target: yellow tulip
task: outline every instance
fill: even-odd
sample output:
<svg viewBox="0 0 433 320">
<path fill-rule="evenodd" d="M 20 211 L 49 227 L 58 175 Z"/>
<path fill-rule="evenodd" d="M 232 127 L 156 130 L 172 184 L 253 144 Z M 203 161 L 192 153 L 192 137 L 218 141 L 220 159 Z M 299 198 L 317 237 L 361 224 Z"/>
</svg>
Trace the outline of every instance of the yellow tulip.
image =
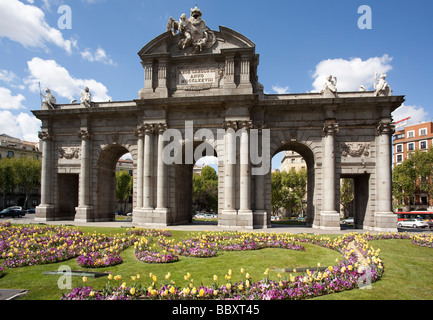
<svg viewBox="0 0 433 320">
<path fill-rule="evenodd" d="M 217 282 L 218 280 L 218 279 L 217 275 L 214 275 L 213 278 L 214 282 Z"/>
<path fill-rule="evenodd" d="M 174 286 L 171 286 L 169 292 L 172 294 L 176 293 L 174 292 L 176 291 Z"/>
<path fill-rule="evenodd" d="M 227 290 L 231 290 L 231 285 L 232 284 L 228 283 L 226 285 Z"/>
<path fill-rule="evenodd" d="M 135 295 L 136 291 L 134 287 L 133 286 L 130 290 L 130 293 L 131 295 Z"/>
<path fill-rule="evenodd" d="M 108 280 L 112 280 L 113 278 L 112 274 L 109 274 L 108 276 Z"/>
<path fill-rule="evenodd" d="M 84 276 L 83 275 L 82 280 L 84 283 L 87 282 L 87 278 L 88 277 Z"/>
</svg>

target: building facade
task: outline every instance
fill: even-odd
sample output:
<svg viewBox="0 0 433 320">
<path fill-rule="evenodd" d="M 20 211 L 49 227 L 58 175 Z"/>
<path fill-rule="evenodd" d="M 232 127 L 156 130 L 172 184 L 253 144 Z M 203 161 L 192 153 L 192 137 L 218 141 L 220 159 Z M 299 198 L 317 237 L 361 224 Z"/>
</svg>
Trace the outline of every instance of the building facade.
<svg viewBox="0 0 433 320">
<path fill-rule="evenodd" d="M 407 126 L 401 130 L 395 132 L 393 139 L 393 167 L 397 166 L 401 164 L 410 157 L 410 154 L 416 151 L 421 151 L 426 152 L 433 147 L 433 122 L 425 122 L 414 125 Z M 428 193 L 419 188 L 418 180 L 416 190 L 413 199 L 404 199 L 404 207 L 406 211 L 419 210 L 433 210 L 433 199 L 431 199 Z"/>
<path fill-rule="evenodd" d="M 415 152 L 417 150 L 426 151 L 433 146 L 433 122 L 425 122 L 419 124 L 407 126 L 401 130 L 395 132 L 393 139 L 393 164 L 394 166 L 399 164 L 406 160 L 411 152 Z"/>
<path fill-rule="evenodd" d="M 33 159 L 42 159 L 42 154 L 39 148 L 39 143 L 35 143 L 21 140 L 2 133 L 0 136 L 0 160 L 6 158 L 16 158 L 29 157 Z M 0 208 L 5 208 L 13 206 L 23 206 L 26 196 L 23 188 L 17 186 L 13 192 L 7 193 L 4 199 L 0 196 Z M 40 204 L 40 187 L 38 187 L 33 190 L 29 196 L 28 205 L 29 208 L 34 208 Z"/>
<path fill-rule="evenodd" d="M 114 219 L 113 175 L 117 161 L 124 153 L 131 153 L 134 165 L 133 223 L 137 225 L 160 226 L 184 224 L 192 221 L 192 175 L 194 162 L 201 156 L 214 156 L 218 158 L 218 225 L 223 228 L 238 229 L 267 228 L 271 226 L 271 181 L 270 158 L 282 151 L 295 151 L 305 159 L 308 177 L 307 222 L 309 227 L 331 230 L 340 229 L 339 200 L 340 177 L 353 177 L 360 195 L 357 199 L 355 225 L 366 230 L 396 231 L 396 217 L 392 211 L 391 142 L 393 127 L 391 113 L 403 103 L 404 96 L 391 96 L 389 91 L 338 92 L 325 78 L 323 92 L 282 95 L 267 95 L 258 80 L 259 56 L 252 41 L 236 31 L 220 26 L 218 30 L 209 30 L 201 19 L 202 13 L 198 8 L 193 8 L 189 20 L 177 21 L 170 19 L 168 30 L 151 41 L 138 52 L 144 71 L 144 87 L 138 92 L 138 99 L 114 102 L 84 102 L 80 104 L 57 105 L 53 110 L 36 110 L 32 112 L 43 122 L 40 136 L 43 148 L 42 203 L 37 209 L 36 220 L 110 221 Z"/>
</svg>

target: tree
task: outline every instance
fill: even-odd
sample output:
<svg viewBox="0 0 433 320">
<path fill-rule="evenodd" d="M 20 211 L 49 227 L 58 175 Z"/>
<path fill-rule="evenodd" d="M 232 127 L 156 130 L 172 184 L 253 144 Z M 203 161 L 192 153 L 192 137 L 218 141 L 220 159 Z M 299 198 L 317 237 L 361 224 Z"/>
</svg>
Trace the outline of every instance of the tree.
<svg viewBox="0 0 433 320">
<path fill-rule="evenodd" d="M 271 192 L 271 201 L 272 211 L 274 215 L 278 213 L 279 209 L 284 208 L 291 215 L 296 214 L 299 212 L 303 212 L 304 208 L 303 201 L 305 197 L 307 188 L 307 174 L 306 170 L 301 170 L 297 171 L 293 168 L 288 172 L 281 172 L 277 171 L 272 173 L 271 184 L 272 191 Z"/>
<path fill-rule="evenodd" d="M 417 176 L 413 160 L 411 158 L 407 159 L 401 164 L 395 167 L 392 174 L 393 180 L 393 195 L 395 199 L 395 203 L 394 207 L 398 208 L 408 200 L 413 198 L 416 190 L 416 182 Z"/>
<path fill-rule="evenodd" d="M 36 188 L 40 187 L 41 171 L 41 161 L 37 159 L 34 159 L 27 157 L 17 159 L 13 158 L 12 160 L 15 185 L 22 187 L 25 193 L 25 199 L 23 207 L 26 210 L 28 206 L 28 199 L 31 192 Z"/>
<path fill-rule="evenodd" d="M 14 171 L 13 162 L 14 160 L 9 158 L 5 158 L 0 160 L 0 188 L 2 192 L 3 200 L 3 207 L 5 207 L 6 199 L 6 195 L 7 193 L 12 194 L 15 187 Z"/>
<path fill-rule="evenodd" d="M 121 211 L 124 212 L 126 211 L 126 203 L 132 192 L 133 179 L 132 178 L 127 171 L 120 171 L 116 173 L 116 196 L 121 205 Z"/>
<path fill-rule="evenodd" d="M 343 207 L 344 215 L 345 219 L 347 217 L 346 213 L 349 211 L 350 206 L 354 199 L 354 180 L 350 178 L 343 178 L 340 187 L 340 202 Z"/>
<path fill-rule="evenodd" d="M 201 210 L 204 209 L 207 211 L 217 211 L 218 207 L 218 176 L 214 168 L 209 166 L 205 166 L 202 170 L 201 175 L 193 174 L 193 203 L 200 207 Z"/>
</svg>

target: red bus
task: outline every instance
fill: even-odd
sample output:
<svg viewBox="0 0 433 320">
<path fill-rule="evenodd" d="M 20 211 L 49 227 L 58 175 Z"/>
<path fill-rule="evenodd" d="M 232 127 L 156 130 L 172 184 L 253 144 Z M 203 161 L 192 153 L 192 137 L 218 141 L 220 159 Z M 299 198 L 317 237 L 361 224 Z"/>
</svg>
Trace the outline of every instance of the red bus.
<svg viewBox="0 0 433 320">
<path fill-rule="evenodd" d="M 426 221 L 433 221 L 433 212 L 423 211 L 413 211 L 409 212 L 396 212 L 396 213 L 398 217 L 398 221 L 403 221 L 409 219 L 420 219 Z"/>
</svg>

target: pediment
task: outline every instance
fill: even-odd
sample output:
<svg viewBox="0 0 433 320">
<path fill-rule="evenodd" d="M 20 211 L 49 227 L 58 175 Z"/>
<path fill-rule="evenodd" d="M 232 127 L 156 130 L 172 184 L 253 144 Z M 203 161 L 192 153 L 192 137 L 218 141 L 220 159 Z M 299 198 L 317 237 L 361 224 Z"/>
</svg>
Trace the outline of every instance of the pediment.
<svg viewBox="0 0 433 320">
<path fill-rule="evenodd" d="M 220 54 L 226 50 L 251 50 L 253 54 L 255 50 L 255 44 L 245 36 L 227 27 L 220 26 L 219 31 L 211 30 L 215 38 L 215 43 L 209 47 L 197 53 L 192 46 L 185 48 L 180 47 L 179 44 L 183 37 L 180 33 L 173 35 L 172 31 L 168 31 L 158 36 L 145 45 L 137 54 L 142 58 L 146 58 L 146 56 L 161 55 L 168 55 L 172 57 L 193 56 L 196 56 L 212 54 Z"/>
</svg>

